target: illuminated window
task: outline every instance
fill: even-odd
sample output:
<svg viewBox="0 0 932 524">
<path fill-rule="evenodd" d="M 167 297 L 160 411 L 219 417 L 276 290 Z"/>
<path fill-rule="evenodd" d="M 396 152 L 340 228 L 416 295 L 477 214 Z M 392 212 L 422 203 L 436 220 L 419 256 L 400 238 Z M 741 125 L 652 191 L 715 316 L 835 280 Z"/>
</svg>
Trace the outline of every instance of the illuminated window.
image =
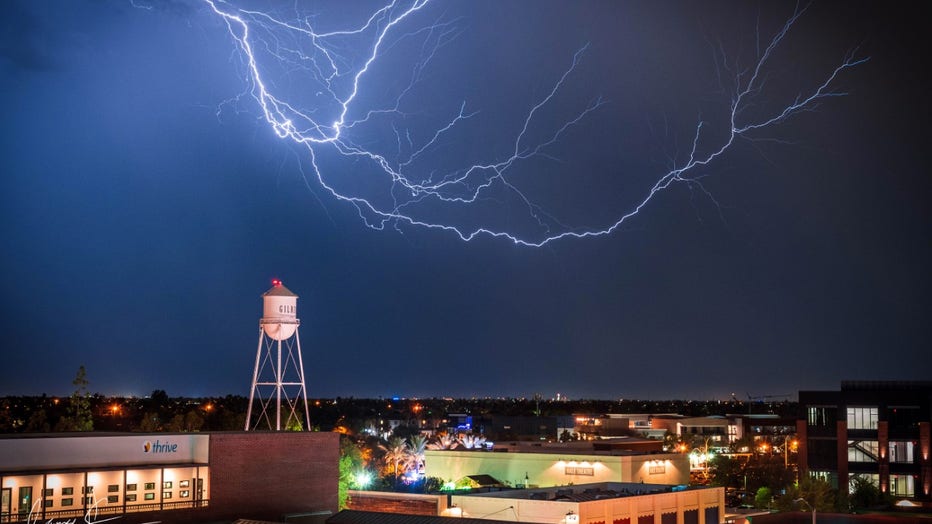
<svg viewBox="0 0 932 524">
<path fill-rule="evenodd" d="M 914 477 L 911 475 L 890 475 L 890 492 L 892 496 L 910 497 L 914 497 Z"/>
<path fill-rule="evenodd" d="M 155 498 L 155 494 L 153 493 L 145 493 L 144 495 L 144 499 L 147 500 L 154 500 Z"/>
<path fill-rule="evenodd" d="M 62 488 L 62 495 L 72 495 L 73 493 L 73 487 L 64 487 L 66 488 Z"/>
<path fill-rule="evenodd" d="M 72 506 L 73 504 L 73 499 L 71 498 L 63 498 L 61 501 L 61 506 Z"/>
<path fill-rule="evenodd" d="M 165 499 L 171 499 L 172 497 L 172 492 L 170 491 L 165 491 L 164 493 L 163 491 L 162 498 Z"/>
<path fill-rule="evenodd" d="M 891 441 L 889 444 L 889 459 L 891 463 L 912 463 L 914 460 L 914 443 L 909 441 Z"/>
<path fill-rule="evenodd" d="M 849 492 L 853 493 L 857 487 L 857 483 L 858 479 L 865 479 L 871 482 L 875 487 L 879 487 L 879 474 L 869 474 L 861 473 L 859 474 L 851 475 L 849 482 Z"/>
<path fill-rule="evenodd" d="M 171 489 L 172 487 L 172 482 L 170 481 L 165 481 L 167 482 L 163 482 L 163 489 Z"/>
<path fill-rule="evenodd" d="M 867 462 L 874 463 L 878 462 L 879 446 L 878 441 L 855 441 L 849 440 L 847 453 L 849 462 Z"/>
<path fill-rule="evenodd" d="M 137 498 L 136 494 L 127 494 L 125 497 L 125 501 L 128 502 L 134 502 L 138 499 Z"/>
<path fill-rule="evenodd" d="M 834 418 L 835 406 L 812 406 L 808 408 L 808 426 L 829 427 L 834 424 Z"/>
<path fill-rule="evenodd" d="M 190 484 L 190 481 L 188 480 L 181 480 L 183 481 L 179 481 L 179 487 L 182 488 L 188 488 Z"/>
<path fill-rule="evenodd" d="M 190 494 L 189 490 L 182 490 L 179 495 L 181 499 L 182 498 L 187 498 L 191 495 Z"/>
<path fill-rule="evenodd" d="M 155 483 L 153 482 L 148 482 L 150 483 L 145 483 L 144 488 L 146 490 L 154 490 L 155 488 Z"/>
<path fill-rule="evenodd" d="M 877 430 L 878 408 L 874 407 L 847 407 L 847 426 L 849 430 L 854 429 Z"/>
<path fill-rule="evenodd" d="M 127 484 L 126 487 L 126 491 L 136 491 L 137 489 L 137 484 L 133 483 L 134 484 Z"/>
</svg>

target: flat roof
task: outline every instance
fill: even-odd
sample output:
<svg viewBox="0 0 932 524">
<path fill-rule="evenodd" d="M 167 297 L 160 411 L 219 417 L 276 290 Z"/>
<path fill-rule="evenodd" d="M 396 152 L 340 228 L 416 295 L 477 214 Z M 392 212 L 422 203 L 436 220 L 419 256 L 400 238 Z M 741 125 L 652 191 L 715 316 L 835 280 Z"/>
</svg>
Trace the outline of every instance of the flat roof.
<svg viewBox="0 0 932 524">
<path fill-rule="evenodd" d="M 702 489 L 714 489 L 707 487 L 690 487 L 683 485 L 649 484 L 641 483 L 610 482 L 597 483 L 545 488 L 521 489 L 461 495 L 471 497 L 484 497 L 529 500 L 580 502 L 649 495 L 679 491 L 694 491 Z"/>
<path fill-rule="evenodd" d="M 487 524 L 506 523 L 513 524 L 514 521 L 504 521 L 488 519 L 461 517 L 454 517 L 427 515 L 419 515 L 399 514 L 345 509 L 325 520 L 329 524 L 439 524 L 443 523 L 468 524 Z"/>
</svg>

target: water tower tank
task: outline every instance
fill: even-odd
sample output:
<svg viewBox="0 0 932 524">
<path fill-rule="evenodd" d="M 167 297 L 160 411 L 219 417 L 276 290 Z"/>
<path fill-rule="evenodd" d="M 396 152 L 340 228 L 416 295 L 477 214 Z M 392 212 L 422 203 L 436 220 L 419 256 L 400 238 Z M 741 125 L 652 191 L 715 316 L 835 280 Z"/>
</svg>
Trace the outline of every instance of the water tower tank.
<svg viewBox="0 0 932 524">
<path fill-rule="evenodd" d="M 296 316 L 296 303 L 298 296 L 285 287 L 280 280 L 273 280 L 273 287 L 263 294 L 263 316 L 260 323 L 267 336 L 275 340 L 285 340 L 291 337 L 296 331 L 299 321 Z"/>
</svg>

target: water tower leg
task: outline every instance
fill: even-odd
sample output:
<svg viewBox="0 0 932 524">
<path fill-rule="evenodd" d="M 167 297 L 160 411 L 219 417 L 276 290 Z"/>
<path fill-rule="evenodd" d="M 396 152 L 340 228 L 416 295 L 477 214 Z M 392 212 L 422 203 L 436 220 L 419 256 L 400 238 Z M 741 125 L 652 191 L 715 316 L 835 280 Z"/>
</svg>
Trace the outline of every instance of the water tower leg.
<svg viewBox="0 0 932 524">
<path fill-rule="evenodd" d="M 257 387 L 257 383 L 259 370 L 259 366 L 262 350 L 263 338 L 264 334 L 264 330 L 260 325 L 259 332 L 259 338 L 254 369 L 254 372 L 252 380 L 252 387 L 251 387 L 244 430 L 246 431 L 250 430 L 250 425 L 251 415 L 254 398 L 254 394 Z"/>
<path fill-rule="evenodd" d="M 300 341 L 299 334 L 299 330 L 296 330 L 295 335 L 297 347 L 298 358 L 301 388 L 301 396 L 304 402 L 305 420 L 305 431 L 310 431 L 309 407 L 307 401 L 306 387 Z"/>
<path fill-rule="evenodd" d="M 282 340 L 279 338 L 277 345 L 276 385 L 276 431 L 281 431 L 281 392 L 283 387 L 282 380 L 283 373 L 281 361 L 281 354 Z"/>
</svg>

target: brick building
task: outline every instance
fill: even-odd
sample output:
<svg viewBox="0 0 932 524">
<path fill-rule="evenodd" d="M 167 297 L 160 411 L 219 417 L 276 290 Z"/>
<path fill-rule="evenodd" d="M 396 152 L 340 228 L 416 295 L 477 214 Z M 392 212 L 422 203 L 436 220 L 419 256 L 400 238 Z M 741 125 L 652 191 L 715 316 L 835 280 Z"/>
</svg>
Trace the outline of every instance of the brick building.
<svg viewBox="0 0 932 524">
<path fill-rule="evenodd" d="M 932 382 L 868 381 L 842 381 L 840 391 L 800 391 L 797 430 L 799 442 L 799 472 L 826 479 L 847 494 L 850 480 L 856 476 L 868 479 L 897 500 L 932 506 L 932 458 L 930 454 L 930 423 L 932 419 Z"/>
<path fill-rule="evenodd" d="M 116 517 L 127 524 L 156 521 L 168 524 L 243 518 L 277 520 L 288 514 L 331 513 L 336 512 L 339 451 L 339 435 L 335 433 L 285 432 L 218 432 L 208 433 L 107 434 L 98 433 L 6 436 L 0 439 L 0 523 L 85 519 L 90 523 Z"/>
</svg>

